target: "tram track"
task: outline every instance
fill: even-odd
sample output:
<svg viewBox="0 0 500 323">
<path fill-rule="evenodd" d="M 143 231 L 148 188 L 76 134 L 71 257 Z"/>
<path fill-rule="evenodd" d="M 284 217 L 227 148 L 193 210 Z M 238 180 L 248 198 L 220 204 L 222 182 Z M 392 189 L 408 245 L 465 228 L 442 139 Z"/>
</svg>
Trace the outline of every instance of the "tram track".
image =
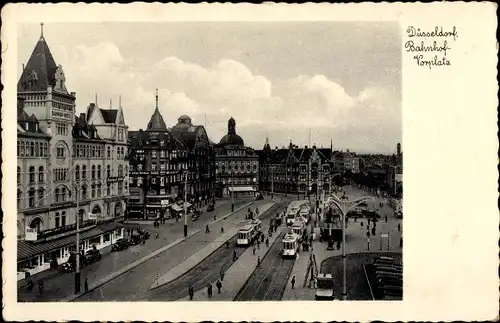
<svg viewBox="0 0 500 323">
<path fill-rule="evenodd" d="M 285 233 L 281 233 L 271 247 L 264 257 L 261 262 L 260 267 L 256 268 L 252 274 L 240 290 L 233 301 L 280 300 L 282 297 L 295 262 L 295 259 L 283 259 L 280 253 L 281 247 L 281 241 Z"/>
<path fill-rule="evenodd" d="M 164 285 L 149 291 L 143 300 L 154 301 L 174 301 L 182 298 L 188 295 L 188 289 L 191 285 L 195 291 L 203 289 L 208 285 L 216 281 L 220 276 L 220 271 L 222 267 L 226 272 L 229 267 L 233 265 L 233 252 L 235 251 L 238 258 L 246 251 L 246 248 L 236 247 L 237 233 L 229 241 L 232 247 L 228 248 L 224 245 L 216 249 L 207 257 L 195 266 L 181 276 Z M 283 203 L 277 203 L 261 215 L 259 219 L 263 220 L 272 216 L 278 210 L 282 208 Z"/>
</svg>

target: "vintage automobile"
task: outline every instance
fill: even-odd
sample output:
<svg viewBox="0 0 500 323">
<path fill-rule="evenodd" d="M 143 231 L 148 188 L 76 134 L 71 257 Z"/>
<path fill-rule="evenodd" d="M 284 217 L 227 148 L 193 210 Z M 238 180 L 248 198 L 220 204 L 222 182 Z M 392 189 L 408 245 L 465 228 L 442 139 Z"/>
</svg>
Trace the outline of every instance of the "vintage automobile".
<svg viewBox="0 0 500 323">
<path fill-rule="evenodd" d="M 264 198 L 265 197 L 261 194 L 258 194 L 256 198 L 256 200 L 263 200 Z"/>
<path fill-rule="evenodd" d="M 118 239 L 113 245 L 112 244 L 111 251 L 119 251 L 127 249 L 129 245 L 129 241 L 127 239 L 123 238 L 122 239 Z"/>
<path fill-rule="evenodd" d="M 102 256 L 99 251 L 100 250 L 92 249 L 88 251 L 87 251 L 85 255 L 85 256 L 87 263 L 93 263 L 99 261 L 102 257 Z"/>
</svg>

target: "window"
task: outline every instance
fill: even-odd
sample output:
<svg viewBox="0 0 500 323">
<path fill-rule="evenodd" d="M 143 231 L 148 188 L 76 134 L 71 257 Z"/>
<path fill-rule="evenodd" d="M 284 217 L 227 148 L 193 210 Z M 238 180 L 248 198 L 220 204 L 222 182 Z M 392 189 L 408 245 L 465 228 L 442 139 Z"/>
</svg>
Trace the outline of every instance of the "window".
<svg viewBox="0 0 500 323">
<path fill-rule="evenodd" d="M 164 158 L 165 156 L 165 151 L 161 150 L 163 151 L 160 151 L 160 158 Z"/>
<path fill-rule="evenodd" d="M 40 166 L 39 169 L 39 174 L 38 172 L 39 178 L 38 182 L 39 181 L 40 182 L 44 182 L 44 170 L 43 166 Z"/>
<path fill-rule="evenodd" d="M 91 197 L 94 198 L 95 198 L 96 194 L 96 186 L 97 185 L 93 184 L 91 186 Z"/>
<path fill-rule="evenodd" d="M 160 170 L 163 171 L 165 170 L 165 163 L 161 163 L 160 166 Z"/>
<path fill-rule="evenodd" d="M 45 204 L 44 203 L 44 198 L 45 192 L 44 188 L 39 188 L 38 193 L 38 203 L 41 205 Z"/>
<path fill-rule="evenodd" d="M 85 185 L 82 185 L 81 191 L 82 193 L 82 199 L 87 199 L 87 185 L 83 184 Z"/>
<path fill-rule="evenodd" d="M 34 142 L 31 142 L 30 145 L 30 156 L 35 156 L 34 149 Z"/>
<path fill-rule="evenodd" d="M 102 186 L 99 182 L 99 184 L 97 184 L 97 196 L 98 198 L 101 197 L 102 193 Z"/>
<path fill-rule="evenodd" d="M 111 188 L 110 183 L 107 183 L 106 193 L 108 197 L 109 196 L 111 195 Z"/>
<path fill-rule="evenodd" d="M 39 144 L 37 141 L 35 144 L 35 157 L 40 157 L 40 153 Z"/>
<path fill-rule="evenodd" d="M 152 157 L 152 158 L 156 158 L 157 156 L 157 152 L 154 150 L 151 151 Z"/>
<path fill-rule="evenodd" d="M 46 157 L 48 156 L 48 145 L 49 144 L 45 143 L 43 145 L 43 156 Z"/>
<path fill-rule="evenodd" d="M 151 169 L 152 171 L 156 171 L 156 165 L 157 167 L 156 163 L 152 163 L 154 164 L 151 164 Z"/>
<path fill-rule="evenodd" d="M 124 166 L 120 165 L 118 167 L 118 177 L 123 177 L 123 167 Z"/>
<path fill-rule="evenodd" d="M 55 191 L 55 202 L 59 202 L 60 200 L 60 192 L 59 188 L 56 188 Z"/>
<path fill-rule="evenodd" d="M 86 174 L 87 176 L 86 171 L 87 173 L 86 169 L 86 165 L 83 165 L 82 168 L 82 179 L 86 179 Z"/>
<path fill-rule="evenodd" d="M 108 159 L 111 158 L 111 149 L 108 145 L 107 150 L 107 157 Z"/>
<path fill-rule="evenodd" d="M 17 208 L 20 209 L 22 208 L 22 191 L 18 189 L 17 192 Z"/>
<path fill-rule="evenodd" d="M 64 158 L 65 156 L 65 150 L 63 146 L 60 146 L 56 147 L 56 156 L 59 158 Z"/>
<path fill-rule="evenodd" d="M 34 166 L 30 166 L 29 171 L 29 183 L 34 183 L 35 181 L 35 168 Z"/>
<path fill-rule="evenodd" d="M 119 141 L 123 141 L 123 129 L 119 129 L 118 132 L 118 139 Z"/>
<path fill-rule="evenodd" d="M 75 168 L 75 179 L 78 180 L 80 179 L 80 167 L 78 164 Z"/>
<path fill-rule="evenodd" d="M 100 179 L 101 177 L 101 165 L 98 165 L 97 172 L 97 178 Z"/>
<path fill-rule="evenodd" d="M 123 182 L 118 182 L 118 195 L 119 195 L 123 194 Z"/>
<path fill-rule="evenodd" d="M 21 183 L 21 169 L 18 165 L 17 170 L 17 183 Z"/>
<path fill-rule="evenodd" d="M 143 165 L 142 164 L 138 164 L 137 166 L 137 170 L 140 171 L 142 171 L 143 167 Z"/>
<path fill-rule="evenodd" d="M 96 172 L 96 168 L 95 165 L 92 165 L 91 176 L 92 179 L 95 179 Z"/>
<path fill-rule="evenodd" d="M 60 226 L 60 216 L 59 212 L 56 212 L 55 215 L 55 228 L 61 227 Z"/>
<path fill-rule="evenodd" d="M 111 176 L 111 169 L 110 165 L 107 165 L 107 178 L 110 178 Z"/>
<path fill-rule="evenodd" d="M 20 153 L 21 150 L 20 141 L 17 141 L 17 155 L 18 157 L 21 156 Z"/>
<path fill-rule="evenodd" d="M 64 226 L 62 227 L 66 226 L 66 213 L 64 210 L 61 214 L 61 226 Z"/>
<path fill-rule="evenodd" d="M 62 201 L 66 201 L 66 189 L 64 186 L 61 190 L 61 197 Z"/>
<path fill-rule="evenodd" d="M 34 207 L 35 205 L 35 190 L 34 188 L 30 188 L 29 193 L 29 207 Z"/>
</svg>

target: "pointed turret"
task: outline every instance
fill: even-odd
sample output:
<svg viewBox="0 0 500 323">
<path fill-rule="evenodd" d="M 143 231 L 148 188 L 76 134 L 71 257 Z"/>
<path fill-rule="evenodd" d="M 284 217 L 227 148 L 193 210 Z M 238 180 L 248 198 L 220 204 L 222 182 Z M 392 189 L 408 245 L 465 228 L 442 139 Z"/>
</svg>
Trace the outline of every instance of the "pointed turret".
<svg viewBox="0 0 500 323">
<path fill-rule="evenodd" d="M 56 84 L 56 72 L 58 68 L 43 35 L 43 22 L 41 25 L 41 35 L 26 65 L 18 82 L 18 92 L 29 91 L 47 91 L 48 86 L 54 87 Z"/>
<path fill-rule="evenodd" d="M 153 115 L 152 114 L 150 121 L 148 122 L 147 129 L 145 130 L 156 131 L 154 130 L 161 131 L 166 131 L 167 127 L 165 122 L 159 110 L 158 103 L 158 89 L 156 89 L 156 106 Z"/>
</svg>

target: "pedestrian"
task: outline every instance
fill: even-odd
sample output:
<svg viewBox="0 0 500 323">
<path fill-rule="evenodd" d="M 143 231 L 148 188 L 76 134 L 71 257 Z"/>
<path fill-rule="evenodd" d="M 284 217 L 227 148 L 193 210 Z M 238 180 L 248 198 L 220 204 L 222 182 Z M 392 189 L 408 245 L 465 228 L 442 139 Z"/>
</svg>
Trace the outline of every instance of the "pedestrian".
<svg viewBox="0 0 500 323">
<path fill-rule="evenodd" d="M 224 229 L 221 225 L 221 233 L 224 233 Z"/>
<path fill-rule="evenodd" d="M 258 257 L 257 262 L 257 267 L 260 267 L 261 260 L 259 255 Z"/>
<path fill-rule="evenodd" d="M 39 295 L 43 295 L 44 287 L 44 285 L 43 280 L 39 280 L 38 283 L 38 289 Z"/>
<path fill-rule="evenodd" d="M 388 222 L 388 218 L 386 214 L 385 219 L 386 224 Z"/>
<path fill-rule="evenodd" d="M 237 259 L 236 249 L 235 251 L 234 249 L 233 254 L 233 261 L 236 261 Z"/>
<path fill-rule="evenodd" d="M 207 292 L 208 298 L 211 298 L 212 296 L 212 286 L 213 285 L 209 284 L 207 286 Z"/>
<path fill-rule="evenodd" d="M 225 274 L 224 269 L 224 267 L 222 267 L 220 271 L 221 282 L 222 280 L 223 282 Z"/>
<path fill-rule="evenodd" d="M 28 292 L 29 291 L 31 292 L 33 290 L 34 284 L 32 280 L 30 279 L 29 278 L 27 285 Z"/>
<path fill-rule="evenodd" d="M 269 247 L 269 238 L 266 238 L 266 247 Z"/>
<path fill-rule="evenodd" d="M 217 280 L 216 286 L 218 290 L 218 294 L 220 294 L 222 286 L 222 284 L 220 280 Z"/>
<path fill-rule="evenodd" d="M 229 246 L 230 244 L 228 239 L 226 242 L 226 248 L 229 249 Z"/>
<path fill-rule="evenodd" d="M 85 292 L 88 292 L 88 279 L 86 276 L 84 283 L 84 288 Z"/>
<path fill-rule="evenodd" d="M 260 243 L 258 239 L 257 240 L 257 249 L 260 250 Z"/>
<path fill-rule="evenodd" d="M 339 249 L 340 251 L 341 246 L 341 242 L 339 241 L 337 241 L 337 249 Z"/>
<path fill-rule="evenodd" d="M 295 281 L 296 283 L 295 276 L 293 276 L 291 281 L 292 289 L 294 289 Z"/>
<path fill-rule="evenodd" d="M 210 232 L 208 224 L 206 226 L 206 231 L 204 232 L 209 233 Z"/>
<path fill-rule="evenodd" d="M 191 301 L 192 299 L 193 301 L 194 294 L 194 290 L 192 286 L 190 285 L 188 289 L 188 293 Z"/>
<path fill-rule="evenodd" d="M 253 255 L 257 254 L 256 253 L 256 249 L 254 245 L 253 250 Z"/>
</svg>

